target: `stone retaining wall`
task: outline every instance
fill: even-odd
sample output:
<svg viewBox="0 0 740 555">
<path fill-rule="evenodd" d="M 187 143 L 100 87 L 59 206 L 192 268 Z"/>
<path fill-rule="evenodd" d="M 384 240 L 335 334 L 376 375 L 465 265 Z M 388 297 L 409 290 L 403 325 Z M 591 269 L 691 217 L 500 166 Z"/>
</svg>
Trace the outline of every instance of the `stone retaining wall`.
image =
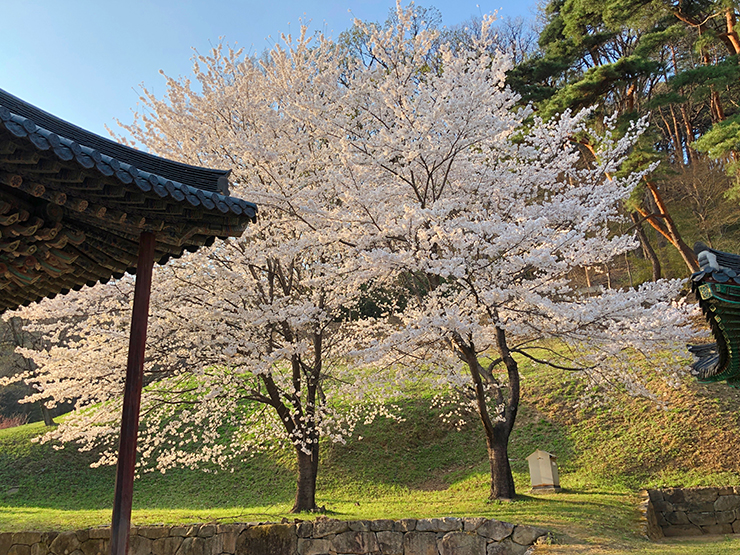
<svg viewBox="0 0 740 555">
<path fill-rule="evenodd" d="M 663 537 L 694 536 L 709 534 L 740 534 L 740 487 L 724 487 L 722 488 L 669 488 L 661 490 L 647 490 L 648 497 L 647 512 L 647 530 L 649 538 L 656 539 Z"/>
<path fill-rule="evenodd" d="M 532 547 L 538 540 L 549 537 L 549 532 L 541 528 L 519 525 L 483 518 L 456 518 L 356 521 L 346 521 L 320 518 L 315 521 L 300 521 L 292 523 L 260 523 L 220 525 L 152 526 L 132 528 L 128 555 L 365 555 L 523 555 L 532 551 Z M 38 532 L 0 533 L 0 555 L 107 555 L 109 548 L 110 529 L 106 527 L 60 533 Z"/>
</svg>

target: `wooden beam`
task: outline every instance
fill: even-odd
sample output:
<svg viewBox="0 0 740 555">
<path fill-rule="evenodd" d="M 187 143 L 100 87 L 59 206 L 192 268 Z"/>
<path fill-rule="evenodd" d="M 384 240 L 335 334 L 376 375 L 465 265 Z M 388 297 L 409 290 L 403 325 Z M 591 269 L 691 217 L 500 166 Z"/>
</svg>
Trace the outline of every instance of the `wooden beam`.
<svg viewBox="0 0 740 555">
<path fill-rule="evenodd" d="M 136 456 L 136 448 L 143 377 L 143 369 L 150 297 L 155 248 L 155 237 L 153 233 L 143 232 L 140 237 L 136 279 L 130 336 L 121 428 L 111 532 L 110 555 L 127 555 L 131 516 Z"/>
</svg>

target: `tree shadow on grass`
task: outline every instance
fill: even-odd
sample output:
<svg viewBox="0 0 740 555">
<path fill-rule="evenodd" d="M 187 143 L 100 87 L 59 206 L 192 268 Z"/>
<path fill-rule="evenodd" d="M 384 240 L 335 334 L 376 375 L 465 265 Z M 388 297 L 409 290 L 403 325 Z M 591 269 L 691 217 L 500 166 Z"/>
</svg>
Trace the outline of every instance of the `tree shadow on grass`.
<svg viewBox="0 0 740 555">
<path fill-rule="evenodd" d="M 441 421 L 438 411 L 431 410 L 427 399 L 406 402 L 402 408 L 404 423 L 380 418 L 357 431 L 364 439 L 343 444 L 323 443 L 318 488 L 318 495 L 340 497 L 349 486 L 352 497 L 376 494 L 378 486 L 386 490 L 440 491 L 488 471 L 484 437 L 477 422 L 472 422 L 459 431 Z M 10 439 L 0 436 L 0 505 L 11 507 L 34 507 L 67 510 L 88 510 L 107 509 L 112 506 L 116 470 L 112 467 L 89 468 L 96 459 L 94 454 L 77 451 L 73 444 L 57 451 L 48 444 L 29 443 L 42 429 L 34 429 Z M 234 472 L 208 473 L 196 470 L 172 469 L 165 474 L 149 473 L 136 480 L 134 486 L 134 507 L 155 509 L 255 507 L 293 503 L 296 478 L 291 451 L 258 453 L 235 466 Z M 562 430 L 524 407 L 521 423 L 512 436 L 512 465 L 517 472 L 525 472 L 526 463 L 523 459 L 535 445 L 546 450 L 565 445 L 567 439 Z"/>
<path fill-rule="evenodd" d="M 87 510 L 108 509 L 112 507 L 115 478 L 115 467 L 89 467 L 98 458 L 91 453 L 78 451 L 72 444 L 59 451 L 48 444 L 31 443 L 30 438 L 38 434 L 39 430 L 11 438 L 0 438 L 0 506 L 24 508 L 46 508 L 64 510 Z M 147 473 L 134 482 L 134 508 L 149 508 L 156 509 L 249 507 L 291 502 L 294 492 L 295 478 L 293 472 L 268 454 L 256 454 L 231 472 L 208 473 L 196 470 L 174 469 L 165 473 Z"/>
<path fill-rule="evenodd" d="M 440 418 L 440 410 L 430 409 L 428 400 L 421 399 L 404 402 L 401 411 L 405 418 L 404 423 L 379 418 L 370 425 L 360 426 L 358 432 L 363 440 L 328 446 L 324 449 L 319 481 L 326 487 L 337 487 L 338 482 L 386 486 L 401 486 L 420 491 L 440 491 L 483 472 L 489 472 L 485 440 L 480 423 L 473 420 L 458 430 Z M 559 464 L 567 464 L 573 459 L 573 447 L 565 428 L 552 422 L 532 408 L 523 405 L 510 442 L 510 454 L 512 469 L 516 472 L 528 472 L 527 456 L 538 448 L 557 454 Z"/>
</svg>

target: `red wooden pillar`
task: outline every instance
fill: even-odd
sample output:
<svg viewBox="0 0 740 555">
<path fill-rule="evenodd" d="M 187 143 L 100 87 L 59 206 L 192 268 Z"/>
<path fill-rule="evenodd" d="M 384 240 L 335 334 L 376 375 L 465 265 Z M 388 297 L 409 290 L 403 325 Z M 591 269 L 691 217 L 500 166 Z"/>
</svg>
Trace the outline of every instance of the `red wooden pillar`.
<svg viewBox="0 0 740 555">
<path fill-rule="evenodd" d="M 111 532 L 110 555 L 127 555 L 132 506 L 133 488 L 136 458 L 136 448 L 143 377 L 143 368 L 155 246 L 155 237 L 153 233 L 143 232 L 140 239 L 130 337 L 123 407 Z"/>
</svg>

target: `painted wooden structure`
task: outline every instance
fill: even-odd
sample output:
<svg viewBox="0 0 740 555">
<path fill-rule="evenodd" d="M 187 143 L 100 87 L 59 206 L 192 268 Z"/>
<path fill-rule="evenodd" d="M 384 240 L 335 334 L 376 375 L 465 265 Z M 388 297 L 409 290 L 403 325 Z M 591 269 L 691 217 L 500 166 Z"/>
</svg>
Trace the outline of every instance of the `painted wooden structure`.
<svg viewBox="0 0 740 555">
<path fill-rule="evenodd" d="M 689 351 L 697 358 L 692 367 L 692 372 L 700 382 L 707 383 L 723 381 L 734 387 L 740 387 L 740 256 L 712 249 L 700 242 L 693 246 L 701 268 L 691 276 L 692 290 L 696 295 L 716 341 L 712 343 L 688 346 Z"/>
<path fill-rule="evenodd" d="M 228 170 L 216 170 L 187 165 L 154 156 L 98 136 L 43 111 L 0 89 L 0 312 L 53 296 L 122 277 L 124 273 L 137 274 L 128 357 L 112 525 L 111 555 L 126 555 L 128 548 L 134 473 L 148 313 L 153 265 L 213 243 L 215 239 L 239 236 L 256 216 L 256 205 L 228 195 Z"/>
</svg>

